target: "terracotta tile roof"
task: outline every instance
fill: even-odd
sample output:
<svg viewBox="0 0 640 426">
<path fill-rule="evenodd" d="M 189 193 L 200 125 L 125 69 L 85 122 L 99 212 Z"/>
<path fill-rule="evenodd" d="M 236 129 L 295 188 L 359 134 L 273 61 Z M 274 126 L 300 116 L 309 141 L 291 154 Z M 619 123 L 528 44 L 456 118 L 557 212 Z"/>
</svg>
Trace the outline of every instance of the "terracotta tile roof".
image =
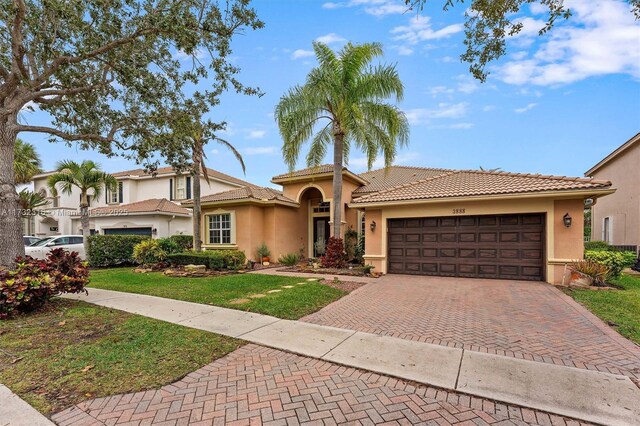
<svg viewBox="0 0 640 426">
<path fill-rule="evenodd" d="M 90 210 L 90 215 L 97 216 L 122 215 L 123 212 L 134 213 L 156 213 L 181 214 L 186 215 L 190 214 L 190 210 L 180 206 L 166 199 L 162 198 L 163 199 L 149 199 L 132 203 L 95 208 Z"/>
<path fill-rule="evenodd" d="M 246 187 L 205 196 L 201 198 L 201 203 L 208 203 L 222 201 L 246 200 L 269 201 L 278 201 L 297 205 L 296 201 L 284 196 L 281 192 L 271 188 L 259 187 Z"/>
<path fill-rule="evenodd" d="M 454 197 L 466 197 L 487 195 L 512 194 L 572 190 L 605 189 L 611 187 L 611 182 L 584 178 L 576 178 L 531 174 L 466 170 L 452 171 L 432 177 L 407 183 L 363 196 L 355 199 L 352 204 L 366 203 L 434 199 Z"/>
<path fill-rule="evenodd" d="M 448 169 L 399 166 L 392 166 L 387 169 L 383 169 L 374 170 L 359 174 L 359 176 L 370 183 L 357 189 L 354 193 L 362 195 L 387 189 L 408 183 L 441 175 L 453 171 Z"/>
<path fill-rule="evenodd" d="M 308 176 L 312 175 L 317 174 L 329 173 L 333 171 L 333 165 L 325 164 L 317 167 L 313 167 L 294 171 L 278 175 L 273 177 L 272 180 L 286 179 L 294 177 L 299 177 Z M 343 167 L 343 171 L 347 171 L 347 169 Z"/>
<path fill-rule="evenodd" d="M 234 177 L 220 172 L 210 168 L 207 168 L 207 171 L 210 178 L 218 179 L 236 184 L 242 186 L 257 186 L 253 184 Z M 130 170 L 111 173 L 112 176 L 117 177 L 135 176 L 140 177 L 147 176 L 151 176 L 151 173 L 147 172 L 143 169 L 134 169 Z M 171 167 L 163 167 L 158 169 L 154 172 L 158 175 L 170 173 L 174 173 L 174 169 Z"/>
</svg>

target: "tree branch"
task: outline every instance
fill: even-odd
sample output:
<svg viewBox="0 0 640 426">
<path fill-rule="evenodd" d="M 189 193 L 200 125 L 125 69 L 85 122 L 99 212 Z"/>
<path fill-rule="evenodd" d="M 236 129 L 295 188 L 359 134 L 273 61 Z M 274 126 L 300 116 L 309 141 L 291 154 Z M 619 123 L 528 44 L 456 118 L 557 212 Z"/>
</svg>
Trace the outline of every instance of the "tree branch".
<svg viewBox="0 0 640 426">
<path fill-rule="evenodd" d="M 100 143 L 105 143 L 107 144 L 116 143 L 120 146 L 124 146 L 119 142 L 115 139 L 115 134 L 121 129 L 114 125 L 106 137 L 101 135 L 88 133 L 84 134 L 72 134 L 53 128 L 45 126 L 19 125 L 17 129 L 18 132 L 27 132 L 44 133 L 59 137 L 60 138 L 67 141 L 92 141 Z"/>
<path fill-rule="evenodd" d="M 23 42 L 24 42 L 22 31 L 22 28 L 26 13 L 26 7 L 23 0 L 13 0 L 13 3 L 16 10 L 11 31 L 12 45 L 12 72 L 21 74 L 23 78 L 27 79 L 29 78 L 28 73 L 24 65 L 24 58 L 25 50 Z"/>
</svg>

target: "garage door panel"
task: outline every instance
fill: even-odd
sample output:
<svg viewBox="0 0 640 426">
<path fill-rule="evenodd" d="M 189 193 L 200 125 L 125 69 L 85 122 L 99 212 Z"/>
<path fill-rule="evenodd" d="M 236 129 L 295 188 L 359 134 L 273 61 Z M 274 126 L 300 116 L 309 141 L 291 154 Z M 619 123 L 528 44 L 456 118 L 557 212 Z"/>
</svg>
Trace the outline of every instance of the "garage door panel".
<svg viewBox="0 0 640 426">
<path fill-rule="evenodd" d="M 472 216 L 396 219 L 389 219 L 388 236 L 389 272 L 415 274 L 473 277 L 542 280 L 544 276 L 544 229 L 545 223 L 543 214 Z"/>
</svg>

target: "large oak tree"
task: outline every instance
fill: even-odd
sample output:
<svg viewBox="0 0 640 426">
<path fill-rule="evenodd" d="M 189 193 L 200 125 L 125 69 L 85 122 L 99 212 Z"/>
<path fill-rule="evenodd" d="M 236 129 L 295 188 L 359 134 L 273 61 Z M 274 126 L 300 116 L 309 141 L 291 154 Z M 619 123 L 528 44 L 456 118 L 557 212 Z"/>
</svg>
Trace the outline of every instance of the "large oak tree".
<svg viewBox="0 0 640 426">
<path fill-rule="evenodd" d="M 165 144 L 165 137 L 172 127 L 173 109 L 187 87 L 205 79 L 216 82 L 213 89 L 199 91 L 203 103 L 216 104 L 220 88 L 241 86 L 234 76 L 239 70 L 228 61 L 233 36 L 239 31 L 259 28 L 263 25 L 250 6 L 250 0 L 210 1 L 206 0 L 0 0 L 0 214 L 0 266 L 10 266 L 15 257 L 24 253 L 13 165 L 13 151 L 17 136 L 25 131 L 49 134 L 51 140 L 78 144 L 81 148 L 94 149 L 107 155 L 123 154 L 140 162 L 146 162 L 162 149 L 165 157 L 180 156 L 180 144 Z M 18 120 L 21 110 L 35 106 L 51 115 L 51 125 L 26 124 Z M 191 56 L 191 66 L 185 66 L 180 57 Z"/>
</svg>

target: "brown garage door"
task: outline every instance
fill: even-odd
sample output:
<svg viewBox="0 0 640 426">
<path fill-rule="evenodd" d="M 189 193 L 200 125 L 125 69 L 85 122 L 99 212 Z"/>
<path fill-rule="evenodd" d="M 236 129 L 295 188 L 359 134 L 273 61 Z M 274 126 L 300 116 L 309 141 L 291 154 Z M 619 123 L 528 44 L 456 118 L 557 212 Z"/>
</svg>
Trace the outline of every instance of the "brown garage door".
<svg viewBox="0 0 640 426">
<path fill-rule="evenodd" d="M 389 219 L 388 224 L 388 273 L 468 277 L 538 280 L 544 280 L 544 214 L 539 214 L 513 215 L 467 216 L 399 219 Z"/>
</svg>

